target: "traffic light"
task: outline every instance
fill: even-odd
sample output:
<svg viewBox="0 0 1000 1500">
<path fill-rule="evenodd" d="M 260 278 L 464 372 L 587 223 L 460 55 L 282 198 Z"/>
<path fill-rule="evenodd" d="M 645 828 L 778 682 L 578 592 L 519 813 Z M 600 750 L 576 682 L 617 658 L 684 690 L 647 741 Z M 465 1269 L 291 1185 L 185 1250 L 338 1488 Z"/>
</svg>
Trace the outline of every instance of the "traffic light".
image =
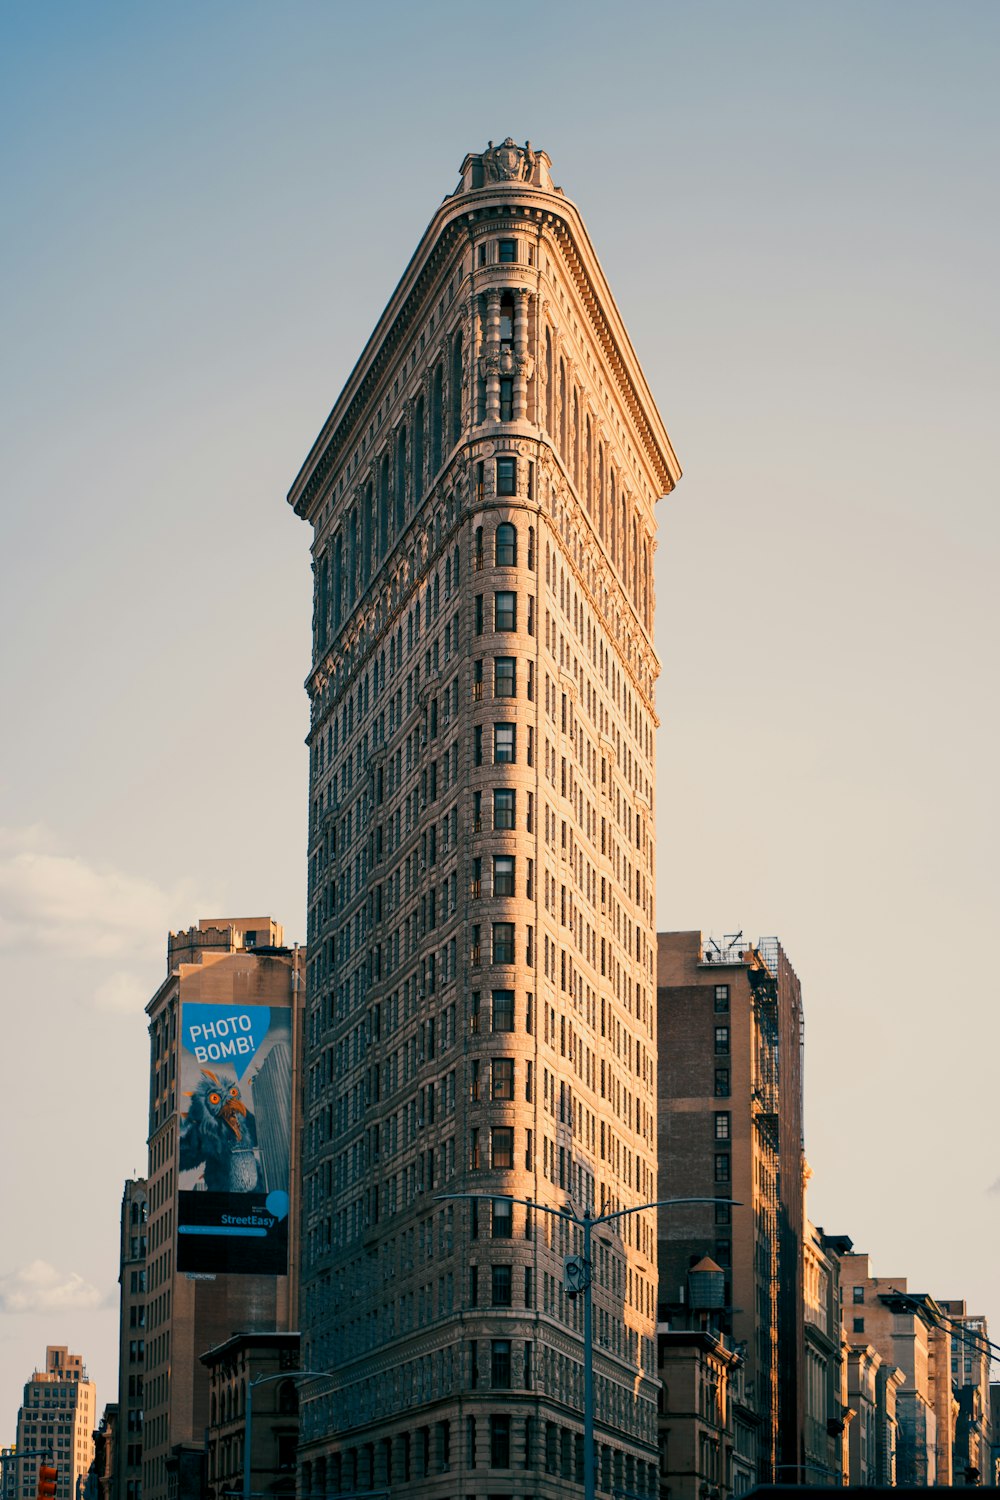
<svg viewBox="0 0 1000 1500">
<path fill-rule="evenodd" d="M 58 1470 L 55 1465 L 43 1463 L 39 1465 L 36 1496 L 36 1500 L 55 1500 Z"/>
</svg>

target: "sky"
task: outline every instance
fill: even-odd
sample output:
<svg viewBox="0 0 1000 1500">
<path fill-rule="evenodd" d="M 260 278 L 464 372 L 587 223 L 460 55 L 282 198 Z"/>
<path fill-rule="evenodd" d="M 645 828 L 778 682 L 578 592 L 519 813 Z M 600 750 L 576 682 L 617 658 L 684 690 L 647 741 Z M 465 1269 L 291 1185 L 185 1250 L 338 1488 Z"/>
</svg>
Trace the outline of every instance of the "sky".
<svg viewBox="0 0 1000 1500">
<path fill-rule="evenodd" d="M 310 533 L 285 504 L 287 490 L 434 210 L 456 185 L 462 156 L 510 134 L 550 153 L 554 177 L 580 207 L 685 472 L 658 510 L 658 927 L 780 937 L 804 986 L 809 1216 L 871 1254 L 874 1272 L 988 1315 L 1000 1339 L 1000 1164 L 995 1147 L 997 831 L 998 302 L 996 269 L 999 9 L 988 0 L 779 3 L 549 3 L 515 11 L 457 3 L 39 4 L 0 12 L 0 350 L 0 689 L 5 727 L 0 773 L 0 1442 L 12 1441 L 21 1387 L 52 1342 L 85 1354 L 102 1404 L 115 1398 L 118 1216 L 123 1180 L 145 1168 L 147 1054 L 144 1005 L 165 973 L 166 934 L 206 916 L 269 913 L 304 940 Z"/>
</svg>

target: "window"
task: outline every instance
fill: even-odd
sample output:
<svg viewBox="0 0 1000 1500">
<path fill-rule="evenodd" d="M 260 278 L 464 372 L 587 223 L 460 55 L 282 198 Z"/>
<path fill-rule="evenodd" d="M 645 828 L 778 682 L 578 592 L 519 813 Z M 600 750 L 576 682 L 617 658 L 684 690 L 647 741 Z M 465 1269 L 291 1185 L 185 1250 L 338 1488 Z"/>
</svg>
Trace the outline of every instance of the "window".
<svg viewBox="0 0 1000 1500">
<path fill-rule="evenodd" d="M 513 1168 L 514 1162 L 514 1132 L 513 1127 L 505 1126 L 494 1126 L 491 1130 L 491 1167 L 498 1170 L 508 1170 Z"/>
<path fill-rule="evenodd" d="M 494 1389 L 505 1389 L 510 1387 L 511 1379 L 511 1345 L 509 1340 L 491 1340 L 491 1384 Z"/>
<path fill-rule="evenodd" d="M 494 697 L 516 696 L 516 659 L 512 657 L 497 657 L 494 664 Z"/>
<path fill-rule="evenodd" d="M 514 923 L 500 922 L 493 924 L 493 955 L 492 960 L 494 964 L 513 964 L 515 960 L 514 949 L 515 940 L 514 935 Z"/>
<path fill-rule="evenodd" d="M 729 1097 L 731 1092 L 730 1083 L 730 1070 L 727 1068 L 715 1068 L 715 1083 L 714 1092 L 716 1097 Z"/>
<path fill-rule="evenodd" d="M 515 856 L 499 855 L 493 858 L 493 896 L 498 897 L 515 895 Z"/>
<path fill-rule="evenodd" d="M 482 830 L 482 792 L 477 790 L 473 794 L 473 832 L 479 832 Z M 481 764 L 481 736 L 480 739 L 480 759 L 479 763 Z"/>
<path fill-rule="evenodd" d="M 731 1204 L 727 1201 L 717 1201 L 714 1206 L 714 1221 L 718 1225 L 731 1223 Z"/>
<path fill-rule="evenodd" d="M 492 1265 L 492 1305 L 496 1307 L 512 1307 L 512 1267 L 508 1265 L 496 1265 Z"/>
<path fill-rule="evenodd" d="M 506 788 L 496 788 L 493 793 L 493 825 L 495 830 L 512 830 L 515 826 L 515 790 Z"/>
<path fill-rule="evenodd" d="M 483 663 L 482 659 L 476 659 L 473 664 L 473 701 L 481 701 L 483 694 Z"/>
<path fill-rule="evenodd" d="M 513 1206 L 511 1199 L 498 1198 L 493 1200 L 492 1227 L 492 1237 L 503 1238 L 512 1238 Z"/>
<path fill-rule="evenodd" d="M 865 1329 L 865 1321 L 863 1317 L 855 1317 L 853 1320 L 853 1333 L 864 1333 Z"/>
<path fill-rule="evenodd" d="M 516 756 L 515 731 L 515 724 L 497 724 L 494 729 L 494 762 L 498 764 L 505 763 L 514 763 Z"/>
<path fill-rule="evenodd" d="M 729 988 L 728 984 L 721 984 L 714 987 L 714 1007 L 716 1012 L 721 1013 L 729 1012 Z"/>
<path fill-rule="evenodd" d="M 490 1416 L 490 1464 L 492 1468 L 510 1468 L 510 1455 L 511 1419 L 509 1415 L 494 1414 Z"/>
<path fill-rule="evenodd" d="M 492 1096 L 494 1100 L 509 1101 L 514 1100 L 514 1060 L 509 1058 L 494 1058 L 492 1062 Z"/>
<path fill-rule="evenodd" d="M 497 1032 L 514 1032 L 514 990 L 494 990 L 492 994 L 492 1031 Z M 508 927 L 513 934 L 513 924 L 494 924 L 494 952 L 496 945 L 496 930 L 500 927 Z M 511 948 L 514 941 L 511 937 Z"/>
<path fill-rule="evenodd" d="M 723 1054 L 728 1053 L 730 1049 L 729 1040 L 729 1026 L 716 1026 L 714 1032 L 714 1049 L 716 1054 Z"/>
<path fill-rule="evenodd" d="M 479 1127 L 472 1127 L 470 1134 L 470 1170 L 479 1170 L 481 1163 L 480 1138 L 480 1132 Z"/>
<path fill-rule="evenodd" d="M 474 726 L 474 764 L 480 767 L 483 763 L 483 733 L 482 726 Z"/>
<path fill-rule="evenodd" d="M 500 263 L 516 263 L 517 259 L 517 241 L 512 239 L 500 239 L 498 257 Z"/>
<path fill-rule="evenodd" d="M 495 566 L 500 567 L 515 567 L 517 562 L 517 535 L 515 526 L 510 523 L 502 523 L 496 528 L 495 545 Z"/>
<path fill-rule="evenodd" d="M 714 1170 L 714 1179 L 717 1183 L 730 1181 L 730 1158 L 728 1153 L 720 1153 L 715 1155 Z"/>
<path fill-rule="evenodd" d="M 514 383 L 511 377 L 501 377 L 499 384 L 500 406 L 499 421 L 504 422 L 509 422 L 513 420 L 514 413 L 513 409 Z"/>
<path fill-rule="evenodd" d="M 472 867 L 470 889 L 470 895 L 472 899 L 479 899 L 481 895 L 481 885 L 482 863 L 481 857 L 477 856 L 473 858 Z"/>
<path fill-rule="evenodd" d="M 714 1132 L 716 1140 L 730 1140 L 730 1112 L 719 1112 L 715 1114 L 714 1123 Z"/>
<path fill-rule="evenodd" d="M 497 460 L 496 478 L 497 482 L 496 491 L 499 496 L 512 496 L 516 494 L 516 460 L 511 458 L 502 458 Z"/>
<path fill-rule="evenodd" d="M 516 627 L 516 593 L 505 591 L 495 593 L 495 604 L 494 627 L 497 632 L 515 631 Z"/>
<path fill-rule="evenodd" d="M 863 1304 L 865 1300 L 865 1289 L 863 1285 L 857 1285 L 852 1288 L 852 1300 L 854 1304 Z"/>
<path fill-rule="evenodd" d="M 476 635 L 481 635 L 483 631 L 483 595 L 475 595 L 474 608 L 474 629 Z"/>
</svg>

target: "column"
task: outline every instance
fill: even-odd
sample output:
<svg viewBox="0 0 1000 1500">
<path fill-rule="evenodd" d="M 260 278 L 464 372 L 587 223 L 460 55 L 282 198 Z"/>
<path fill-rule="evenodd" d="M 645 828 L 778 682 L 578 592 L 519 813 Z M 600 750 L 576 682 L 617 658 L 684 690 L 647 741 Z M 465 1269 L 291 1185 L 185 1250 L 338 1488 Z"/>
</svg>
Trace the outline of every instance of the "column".
<svg viewBox="0 0 1000 1500">
<path fill-rule="evenodd" d="M 513 416 L 515 421 L 523 421 L 527 415 L 527 384 L 529 364 L 528 353 L 528 328 L 529 290 L 525 287 L 518 287 L 515 294 L 514 311 L 514 387 Z"/>
<path fill-rule="evenodd" d="M 500 343 L 500 306 L 501 294 L 498 288 L 490 288 L 487 293 L 487 309 L 484 362 L 486 375 L 486 421 L 490 423 L 500 422 L 500 394 L 499 371 Z"/>
</svg>

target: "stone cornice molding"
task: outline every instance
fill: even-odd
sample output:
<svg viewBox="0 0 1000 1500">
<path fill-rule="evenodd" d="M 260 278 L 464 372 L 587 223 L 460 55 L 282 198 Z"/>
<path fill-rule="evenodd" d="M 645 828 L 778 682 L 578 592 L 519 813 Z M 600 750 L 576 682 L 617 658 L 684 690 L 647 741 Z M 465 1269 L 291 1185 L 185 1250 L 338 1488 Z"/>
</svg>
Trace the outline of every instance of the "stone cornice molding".
<svg viewBox="0 0 1000 1500">
<path fill-rule="evenodd" d="M 412 327 L 416 324 L 443 268 L 462 243 L 468 244 L 467 227 L 473 218 L 496 217 L 513 210 L 548 227 L 558 247 L 656 481 L 664 494 L 670 492 L 682 473 L 578 210 L 559 190 L 547 190 L 524 181 L 502 181 L 448 197 L 430 223 L 289 492 L 288 500 L 299 516 L 309 519 L 342 452 L 351 444 L 362 417 Z"/>
</svg>

